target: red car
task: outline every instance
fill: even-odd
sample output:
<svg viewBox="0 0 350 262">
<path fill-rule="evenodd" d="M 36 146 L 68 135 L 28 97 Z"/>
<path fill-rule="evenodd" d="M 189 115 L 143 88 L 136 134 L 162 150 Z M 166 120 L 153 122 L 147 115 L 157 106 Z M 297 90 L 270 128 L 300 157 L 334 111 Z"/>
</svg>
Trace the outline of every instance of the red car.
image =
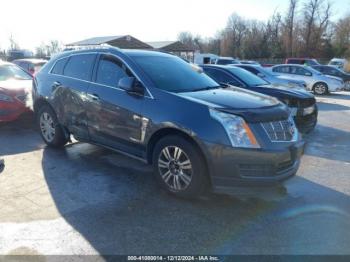
<svg viewBox="0 0 350 262">
<path fill-rule="evenodd" d="M 29 73 L 34 76 L 41 68 L 43 66 L 47 63 L 47 61 L 42 59 L 31 59 L 27 58 L 29 59 L 20 59 L 14 60 L 11 62 L 17 65 Z"/>
<path fill-rule="evenodd" d="M 287 58 L 285 62 L 285 64 L 295 64 L 304 65 L 313 66 L 320 65 L 318 61 L 316 59 L 306 58 Z"/>
<path fill-rule="evenodd" d="M 5 122 L 12 121 L 16 119 L 21 115 L 26 112 L 30 111 L 31 106 L 30 103 L 31 98 L 32 76 L 17 66 L 11 63 L 4 62 L 0 62 L 0 122 Z"/>
</svg>

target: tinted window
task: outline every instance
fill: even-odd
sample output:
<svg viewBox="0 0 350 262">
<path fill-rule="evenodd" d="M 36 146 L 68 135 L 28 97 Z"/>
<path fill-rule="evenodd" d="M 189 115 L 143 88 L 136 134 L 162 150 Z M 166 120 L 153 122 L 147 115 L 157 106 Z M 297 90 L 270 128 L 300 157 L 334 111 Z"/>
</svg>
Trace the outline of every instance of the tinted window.
<svg viewBox="0 0 350 262">
<path fill-rule="evenodd" d="M 256 75 L 260 72 L 256 69 L 252 67 L 246 66 L 242 66 L 242 68 Z"/>
<path fill-rule="evenodd" d="M 293 74 L 299 75 L 308 76 L 312 75 L 312 73 L 305 69 L 301 67 L 292 66 L 291 68 L 290 66 L 290 73 Z"/>
<path fill-rule="evenodd" d="M 86 54 L 82 55 L 75 55 L 71 57 L 70 58 L 67 64 L 64 68 L 64 70 L 63 75 L 83 80 L 90 80 L 91 73 L 93 64 L 94 63 L 95 55 L 91 54 Z"/>
<path fill-rule="evenodd" d="M 58 60 L 52 70 L 51 73 L 61 75 L 63 75 L 63 71 L 65 66 L 68 59 L 69 58 L 65 58 Z"/>
<path fill-rule="evenodd" d="M 205 88 L 215 87 L 219 85 L 204 73 L 199 67 L 190 64 L 175 56 L 155 55 L 150 55 L 146 56 L 134 56 L 133 59 L 149 77 L 157 88 L 173 92 L 189 92 L 199 90 Z"/>
<path fill-rule="evenodd" d="M 268 82 L 253 74 L 241 68 L 235 67 L 228 67 L 227 70 L 229 70 L 232 74 L 238 78 L 247 85 L 250 86 L 259 86 L 266 85 L 270 84 Z"/>
<path fill-rule="evenodd" d="M 288 73 L 286 74 L 290 73 L 289 66 L 279 66 L 281 67 L 277 67 L 273 68 L 273 72 L 284 73 Z"/>
<path fill-rule="evenodd" d="M 100 60 L 97 73 L 96 82 L 102 84 L 114 87 L 117 87 L 119 80 L 123 77 L 131 76 L 131 74 L 127 68 L 120 61 L 115 58 L 107 56 L 103 56 Z"/>
<path fill-rule="evenodd" d="M 205 68 L 204 70 L 206 74 L 215 80 L 216 82 L 221 83 L 229 84 L 237 86 L 240 86 L 240 83 L 232 76 L 231 76 L 223 71 L 218 69 L 209 68 Z"/>
</svg>

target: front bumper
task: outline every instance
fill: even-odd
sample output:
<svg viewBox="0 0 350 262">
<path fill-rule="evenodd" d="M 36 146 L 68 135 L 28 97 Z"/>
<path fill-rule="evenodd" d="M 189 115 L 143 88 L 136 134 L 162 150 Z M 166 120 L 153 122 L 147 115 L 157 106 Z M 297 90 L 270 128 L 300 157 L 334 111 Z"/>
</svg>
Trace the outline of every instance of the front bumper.
<svg viewBox="0 0 350 262">
<path fill-rule="evenodd" d="M 28 112 L 31 110 L 24 105 L 19 102 L 0 102 L 0 122 L 8 122 L 16 120 L 19 116 L 26 112 Z"/>
<path fill-rule="evenodd" d="M 311 132 L 315 127 L 317 123 L 318 113 L 318 108 L 316 104 L 313 106 L 315 107 L 314 111 L 310 114 L 304 115 L 303 112 L 304 108 L 300 108 L 294 117 L 295 122 L 297 127 L 299 131 L 300 132 L 305 134 Z"/>
<path fill-rule="evenodd" d="M 304 141 L 299 141 L 288 146 L 272 149 L 242 149 L 209 143 L 206 143 L 207 157 L 212 185 L 215 192 L 220 192 L 227 193 L 228 190 L 237 189 L 236 191 L 239 195 L 241 191 L 254 193 L 257 188 L 261 189 L 279 186 L 285 180 L 295 175 L 300 165 L 300 158 L 304 151 Z"/>
</svg>

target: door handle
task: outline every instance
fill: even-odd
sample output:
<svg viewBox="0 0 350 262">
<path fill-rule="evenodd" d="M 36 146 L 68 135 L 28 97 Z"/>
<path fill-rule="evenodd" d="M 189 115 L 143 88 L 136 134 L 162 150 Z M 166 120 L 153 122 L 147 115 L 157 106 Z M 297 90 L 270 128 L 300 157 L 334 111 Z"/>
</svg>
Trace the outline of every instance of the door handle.
<svg viewBox="0 0 350 262">
<path fill-rule="evenodd" d="M 52 88 L 55 89 L 60 86 L 61 86 L 61 83 L 57 81 L 56 81 L 52 84 Z"/>
<path fill-rule="evenodd" d="M 100 99 L 98 95 L 96 94 L 88 94 L 88 95 L 92 100 L 96 101 Z"/>
</svg>

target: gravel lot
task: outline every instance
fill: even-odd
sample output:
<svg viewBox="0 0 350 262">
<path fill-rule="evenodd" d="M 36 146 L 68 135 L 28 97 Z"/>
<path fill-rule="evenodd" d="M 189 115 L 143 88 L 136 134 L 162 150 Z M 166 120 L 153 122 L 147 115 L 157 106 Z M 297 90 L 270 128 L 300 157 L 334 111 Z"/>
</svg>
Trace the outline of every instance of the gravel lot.
<svg viewBox="0 0 350 262">
<path fill-rule="evenodd" d="M 350 254 L 350 93 L 342 92 L 325 97 L 318 97 L 319 112 L 319 123 L 316 130 L 306 137 L 307 146 L 298 175 L 286 183 L 287 194 L 279 199 L 242 199 L 221 195 L 211 195 L 200 200 L 191 201 L 181 200 L 170 196 L 158 188 L 148 166 L 102 148 L 82 143 L 73 143 L 60 150 L 47 149 L 32 125 L 30 116 L 16 122 L 0 126 L 0 156 L 4 157 L 6 164 L 4 172 L 0 174 L 0 254 L 158 254 Z"/>
</svg>

